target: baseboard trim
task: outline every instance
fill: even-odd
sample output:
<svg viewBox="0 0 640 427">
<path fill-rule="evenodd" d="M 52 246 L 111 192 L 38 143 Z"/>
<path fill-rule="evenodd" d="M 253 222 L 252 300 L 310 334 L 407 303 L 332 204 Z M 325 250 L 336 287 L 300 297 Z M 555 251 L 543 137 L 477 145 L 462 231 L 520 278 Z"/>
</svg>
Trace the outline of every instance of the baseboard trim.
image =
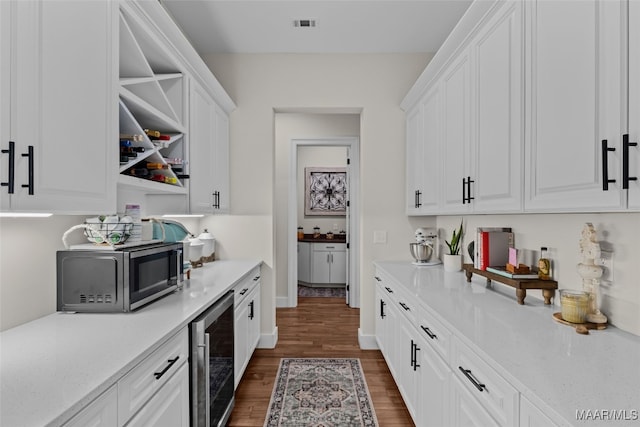
<svg viewBox="0 0 640 427">
<path fill-rule="evenodd" d="M 257 347 L 263 349 L 272 349 L 276 346 L 278 339 L 278 327 L 276 326 L 271 334 L 261 334 Z"/>
<path fill-rule="evenodd" d="M 288 297 L 276 297 L 276 308 L 285 308 L 290 307 Z"/>
<path fill-rule="evenodd" d="M 365 350 L 375 350 L 379 349 L 377 341 L 375 335 L 363 334 L 361 329 L 358 327 L 358 340 L 360 349 Z"/>
</svg>

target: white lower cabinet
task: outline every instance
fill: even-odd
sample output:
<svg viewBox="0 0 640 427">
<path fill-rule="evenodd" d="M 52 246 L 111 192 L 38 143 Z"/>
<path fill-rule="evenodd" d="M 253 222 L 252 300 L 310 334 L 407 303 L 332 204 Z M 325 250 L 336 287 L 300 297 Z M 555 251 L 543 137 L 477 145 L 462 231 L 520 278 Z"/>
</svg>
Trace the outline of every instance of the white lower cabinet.
<svg viewBox="0 0 640 427">
<path fill-rule="evenodd" d="M 298 242 L 298 281 L 306 282 L 307 283 L 311 282 L 311 266 L 310 255 L 311 243 L 305 242 Z"/>
<path fill-rule="evenodd" d="M 127 427 L 189 427 L 189 373 L 188 364 L 183 363 L 177 371 L 157 393 L 143 407 L 134 417 L 131 421 L 127 423 Z"/>
<path fill-rule="evenodd" d="M 237 387 L 247 366 L 260 338 L 260 319 L 261 307 L 260 300 L 261 296 L 260 283 L 260 271 L 257 267 L 249 276 L 236 285 L 234 289 L 234 386 Z"/>
<path fill-rule="evenodd" d="M 313 243 L 312 248 L 311 260 L 312 264 L 311 273 L 311 283 L 323 283 L 342 284 L 346 283 L 346 244 L 342 243 L 333 244 Z"/>
<path fill-rule="evenodd" d="M 374 280 L 376 312 L 375 316 L 376 340 L 415 424 L 419 427 L 468 426 L 534 427 L 555 425 L 542 409 L 521 396 L 519 390 L 499 374 L 498 368 L 461 339 L 456 331 L 446 324 L 446 319 L 437 316 L 433 308 L 420 305 L 411 295 L 411 286 L 404 286 L 377 269 Z"/>
<path fill-rule="evenodd" d="M 64 427 L 109 427 L 117 425 L 118 415 L 118 404 L 117 387 L 113 386 L 104 393 L 84 409 L 65 424 Z"/>
</svg>

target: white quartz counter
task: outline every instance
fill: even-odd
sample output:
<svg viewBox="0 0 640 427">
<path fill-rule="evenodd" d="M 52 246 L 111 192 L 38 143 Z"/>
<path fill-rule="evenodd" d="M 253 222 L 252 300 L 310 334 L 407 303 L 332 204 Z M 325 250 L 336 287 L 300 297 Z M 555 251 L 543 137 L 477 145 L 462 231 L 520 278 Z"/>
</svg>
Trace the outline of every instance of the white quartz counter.
<svg viewBox="0 0 640 427">
<path fill-rule="evenodd" d="M 0 333 L 0 425 L 8 427 L 35 426 L 58 426 L 102 393 L 167 339 L 184 327 L 260 263 L 260 261 L 215 261 L 192 271 L 191 278 L 182 289 L 132 313 L 88 314 L 55 313 Z"/>
<path fill-rule="evenodd" d="M 613 425 L 617 423 L 601 418 L 602 412 L 596 414 L 596 418 L 585 422 L 576 420 L 576 411 L 627 411 L 620 414 L 628 419 L 617 421 L 622 425 L 640 425 L 640 338 L 613 327 L 600 331 L 590 331 L 589 335 L 578 335 L 573 328 L 558 323 L 552 319 L 552 314 L 561 310 L 559 306 L 545 306 L 541 300 L 531 297 L 540 290 L 530 290 L 523 306 L 516 304 L 515 289 L 493 282 L 492 288 L 487 288 L 485 278 L 474 274 L 471 284 L 467 283 L 464 273 L 447 273 L 440 267 L 417 267 L 408 262 L 375 262 L 377 269 L 399 284 L 422 305 L 429 308 L 459 338 L 481 356 L 500 374 L 533 403 L 552 411 L 551 418 L 563 425 Z"/>
</svg>

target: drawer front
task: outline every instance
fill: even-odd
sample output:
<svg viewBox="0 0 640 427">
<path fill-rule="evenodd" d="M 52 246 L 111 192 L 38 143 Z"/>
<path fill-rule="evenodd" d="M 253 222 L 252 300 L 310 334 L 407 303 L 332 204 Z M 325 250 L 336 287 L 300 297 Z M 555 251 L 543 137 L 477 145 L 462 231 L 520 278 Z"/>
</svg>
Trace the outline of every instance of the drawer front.
<svg viewBox="0 0 640 427">
<path fill-rule="evenodd" d="M 394 284 L 383 274 L 377 271 L 374 277 L 374 281 L 380 288 L 384 295 L 386 295 L 393 303 L 397 303 L 397 298 L 399 294 L 398 286 Z"/>
<path fill-rule="evenodd" d="M 464 386 L 499 424 L 506 427 L 518 424 L 519 392 L 468 347 L 453 336 L 452 343 L 452 370 Z"/>
<path fill-rule="evenodd" d="M 118 425 L 123 426 L 175 373 L 188 359 L 188 332 L 186 327 L 175 335 L 128 373 L 118 382 Z"/>
<path fill-rule="evenodd" d="M 329 251 L 331 252 L 346 251 L 346 244 L 344 243 L 314 243 L 313 246 L 313 251 L 322 251 L 324 252 Z"/>
<path fill-rule="evenodd" d="M 236 284 L 234 288 L 234 308 L 238 308 L 242 304 L 246 298 L 260 281 L 260 267 L 256 267 L 243 279 Z"/>
<path fill-rule="evenodd" d="M 442 323 L 438 320 L 425 309 L 422 308 L 419 315 L 418 329 L 425 339 L 445 361 L 449 361 L 451 334 Z"/>
</svg>

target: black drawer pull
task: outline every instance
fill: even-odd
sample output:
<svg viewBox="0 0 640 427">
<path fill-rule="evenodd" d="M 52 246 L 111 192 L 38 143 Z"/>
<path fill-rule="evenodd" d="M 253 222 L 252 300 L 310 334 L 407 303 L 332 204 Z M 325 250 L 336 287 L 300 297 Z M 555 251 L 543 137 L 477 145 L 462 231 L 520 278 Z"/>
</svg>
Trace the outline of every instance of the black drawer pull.
<svg viewBox="0 0 640 427">
<path fill-rule="evenodd" d="M 258 281 L 260 278 L 259 274 L 258 276 L 255 277 L 254 276 L 253 281 Z"/>
<path fill-rule="evenodd" d="M 433 334 L 431 330 L 429 328 L 422 325 L 421 326 L 421 327 L 424 331 L 429 337 L 429 338 L 433 339 L 437 339 L 437 335 Z"/>
<path fill-rule="evenodd" d="M 239 292 L 239 295 L 244 295 L 248 290 L 248 288 L 244 288 L 243 290 Z"/>
<path fill-rule="evenodd" d="M 481 383 L 472 375 L 471 370 L 467 370 L 460 366 L 459 365 L 459 369 L 476 388 L 481 392 L 485 389 L 487 389 L 485 385 Z"/>
<path fill-rule="evenodd" d="M 168 361 L 168 365 L 160 372 L 155 372 L 154 375 L 156 380 L 160 379 L 179 359 L 179 356 L 177 356 L 173 359 L 169 359 Z"/>
<path fill-rule="evenodd" d="M 374 276 L 375 280 L 379 282 L 382 280 L 377 276 Z"/>
<path fill-rule="evenodd" d="M 399 304 L 404 310 L 409 311 L 410 311 L 410 307 L 408 307 L 405 303 L 401 302 L 399 302 Z"/>
<path fill-rule="evenodd" d="M 393 293 L 393 290 L 391 288 L 387 287 L 384 288 L 386 289 L 388 293 Z"/>
</svg>

